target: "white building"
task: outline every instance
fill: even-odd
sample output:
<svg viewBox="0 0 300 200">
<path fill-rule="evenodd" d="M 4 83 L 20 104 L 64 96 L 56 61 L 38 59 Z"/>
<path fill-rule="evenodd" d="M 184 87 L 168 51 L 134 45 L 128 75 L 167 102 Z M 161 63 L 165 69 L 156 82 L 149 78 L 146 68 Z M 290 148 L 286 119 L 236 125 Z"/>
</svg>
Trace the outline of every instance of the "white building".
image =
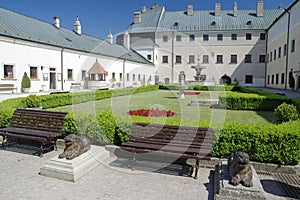
<svg viewBox="0 0 300 200">
<path fill-rule="evenodd" d="M 268 30 L 268 44 L 267 49 L 268 55 L 267 72 L 267 78 L 266 83 L 267 87 L 282 89 L 291 89 L 289 84 L 292 75 L 295 81 L 295 85 L 294 89 L 300 90 L 300 23 L 300 1 L 296 0 L 289 8 L 285 9 L 284 13 L 278 18 Z"/>
<path fill-rule="evenodd" d="M 77 18 L 74 24 L 74 30 L 69 30 L 60 26 L 60 21 L 58 17 L 54 17 L 54 23 L 51 24 L 0 8 L 0 84 L 12 84 L 17 88 L 17 92 L 21 92 L 21 82 L 24 72 L 27 72 L 31 80 L 31 85 L 30 92 L 58 90 L 69 90 L 74 83 L 79 84 L 85 88 L 97 88 L 117 86 L 121 87 L 138 86 L 142 84 L 151 84 L 154 77 L 155 67 L 153 64 L 137 53 L 119 45 L 112 44 L 112 35 L 110 34 L 107 41 L 97 38 L 82 34 L 80 21 Z M 98 65 L 99 76 L 94 67 L 93 74 L 88 74 L 94 65 Z M 101 76 L 101 71 L 104 72 Z"/>
<path fill-rule="evenodd" d="M 178 74 L 183 70 L 186 74 L 186 80 L 193 80 L 197 72 L 191 67 L 199 64 L 206 68 L 202 70 L 203 79 L 207 82 L 223 83 L 228 76 L 231 81 L 237 80 L 242 85 L 257 87 L 261 87 L 265 86 L 266 68 L 266 52 L 267 42 L 266 31 L 279 16 L 284 12 L 283 8 L 271 10 L 264 10 L 264 5 L 263 1 L 259 0 L 254 10 L 238 10 L 238 3 L 234 3 L 233 10 L 221 10 L 221 3 L 215 3 L 215 10 L 194 10 L 192 5 L 189 5 L 185 11 L 166 11 L 164 6 L 153 4 L 151 8 L 143 7 L 141 12 L 134 12 L 134 22 L 122 33 L 117 38 L 117 43 L 120 44 L 128 45 L 149 60 L 154 63 L 157 68 L 156 75 L 156 80 L 164 82 L 178 82 Z"/>
</svg>

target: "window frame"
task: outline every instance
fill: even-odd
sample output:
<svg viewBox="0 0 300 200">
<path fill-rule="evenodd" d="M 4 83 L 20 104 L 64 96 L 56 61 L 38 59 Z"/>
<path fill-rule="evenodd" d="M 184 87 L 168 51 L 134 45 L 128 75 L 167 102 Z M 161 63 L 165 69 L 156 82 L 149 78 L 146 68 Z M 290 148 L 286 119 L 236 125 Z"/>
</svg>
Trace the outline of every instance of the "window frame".
<svg viewBox="0 0 300 200">
<path fill-rule="evenodd" d="M 223 64 L 223 55 L 220 54 L 216 56 L 216 64 Z"/>
<path fill-rule="evenodd" d="M 238 63 L 237 59 L 238 61 L 238 55 L 236 54 L 231 54 L 230 60 L 230 64 L 237 64 Z"/>
<path fill-rule="evenodd" d="M 4 64 L 3 67 L 3 75 L 4 79 L 14 79 L 14 71 L 15 65 L 13 64 Z M 7 70 L 6 68 L 11 68 L 11 70 Z M 11 73 L 11 75 L 8 74 Z"/>
<path fill-rule="evenodd" d="M 204 64 L 209 64 L 209 55 L 203 55 L 202 58 L 203 59 L 202 62 Z"/>
<path fill-rule="evenodd" d="M 195 41 L 195 35 L 194 34 L 190 34 L 189 37 L 189 41 Z"/>
<path fill-rule="evenodd" d="M 203 41 L 209 41 L 209 34 L 203 34 Z"/>
<path fill-rule="evenodd" d="M 176 55 L 175 58 L 175 64 L 182 64 L 182 59 L 181 55 Z"/>
<path fill-rule="evenodd" d="M 195 62 L 195 55 L 189 55 L 189 62 L 187 63 L 191 64 L 194 64 Z"/>
<path fill-rule="evenodd" d="M 251 54 L 247 54 L 245 55 L 245 59 L 244 63 L 252 63 L 252 55 Z"/>
<path fill-rule="evenodd" d="M 29 77 L 31 80 L 38 80 L 38 67 L 32 66 L 30 66 L 30 70 Z M 32 75 L 33 71 L 31 70 L 35 69 L 35 77 Z"/>
<path fill-rule="evenodd" d="M 168 56 L 169 55 L 163 55 L 162 58 L 162 63 L 164 64 L 168 64 L 169 63 L 168 59 L 169 61 Z"/>
<path fill-rule="evenodd" d="M 253 84 L 253 75 L 245 75 L 245 84 Z"/>
<path fill-rule="evenodd" d="M 67 71 L 67 80 L 69 81 L 73 81 L 74 80 L 73 77 L 73 69 L 68 68 Z"/>
<path fill-rule="evenodd" d="M 246 40 L 252 40 L 252 34 L 250 33 L 246 33 Z"/>
<path fill-rule="evenodd" d="M 237 39 L 237 35 L 238 34 L 234 33 L 232 34 L 231 35 L 231 40 L 236 41 Z"/>
<path fill-rule="evenodd" d="M 217 34 L 217 41 L 223 41 L 223 34 Z"/>
</svg>

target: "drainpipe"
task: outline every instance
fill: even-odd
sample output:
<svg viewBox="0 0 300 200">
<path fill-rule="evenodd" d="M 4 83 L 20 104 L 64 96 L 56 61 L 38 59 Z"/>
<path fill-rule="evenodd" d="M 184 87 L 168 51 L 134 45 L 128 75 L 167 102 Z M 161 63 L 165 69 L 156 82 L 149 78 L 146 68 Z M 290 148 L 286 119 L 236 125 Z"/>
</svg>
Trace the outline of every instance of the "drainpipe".
<svg viewBox="0 0 300 200">
<path fill-rule="evenodd" d="M 63 52 L 65 49 L 65 47 L 63 47 L 61 51 L 61 89 L 64 90 L 64 81 L 63 77 L 64 77 L 63 73 L 64 69 L 63 62 Z"/>
<path fill-rule="evenodd" d="M 265 31 L 266 37 L 266 52 L 265 56 L 266 54 L 265 65 L 265 83 L 264 87 L 266 88 L 267 87 L 268 73 L 267 72 L 268 68 L 269 56 L 271 55 L 267 56 L 268 54 L 268 35 L 267 31 Z"/>
<path fill-rule="evenodd" d="M 123 60 L 123 78 L 122 83 L 123 81 L 123 87 L 125 87 L 126 81 L 125 83 L 125 78 L 127 75 L 125 77 L 125 72 L 126 60 Z"/>
<path fill-rule="evenodd" d="M 286 58 L 286 62 L 285 77 L 286 75 L 285 80 L 285 90 L 287 90 L 288 75 L 288 71 L 289 57 L 289 50 L 290 34 L 290 12 L 286 9 L 284 9 L 285 11 L 288 15 L 288 24 L 287 39 L 287 51 Z"/>
</svg>

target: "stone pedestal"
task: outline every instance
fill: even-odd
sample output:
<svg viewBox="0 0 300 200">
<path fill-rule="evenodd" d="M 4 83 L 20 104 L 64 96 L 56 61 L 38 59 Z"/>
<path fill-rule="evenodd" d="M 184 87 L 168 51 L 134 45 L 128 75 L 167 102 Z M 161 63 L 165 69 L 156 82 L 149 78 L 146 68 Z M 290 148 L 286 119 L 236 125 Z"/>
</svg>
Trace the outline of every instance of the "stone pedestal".
<svg viewBox="0 0 300 200">
<path fill-rule="evenodd" d="M 103 147 L 98 146 L 94 146 L 92 145 L 90 150 L 76 158 L 72 160 L 60 159 L 58 159 L 58 156 L 52 158 L 46 162 L 44 166 L 40 169 L 40 174 L 44 176 L 55 178 L 62 180 L 68 181 L 75 182 L 80 178 L 86 174 L 91 171 L 106 160 L 110 155 L 109 151 L 108 151 Z"/>
<path fill-rule="evenodd" d="M 253 180 L 253 187 L 245 187 L 240 184 L 241 185 L 235 186 L 229 184 L 229 177 L 228 172 L 227 161 L 221 161 L 215 168 L 214 194 L 214 199 L 217 200 L 241 200 L 239 199 L 248 200 L 265 200 L 264 191 L 257 174 L 255 170 L 252 166 Z"/>
</svg>

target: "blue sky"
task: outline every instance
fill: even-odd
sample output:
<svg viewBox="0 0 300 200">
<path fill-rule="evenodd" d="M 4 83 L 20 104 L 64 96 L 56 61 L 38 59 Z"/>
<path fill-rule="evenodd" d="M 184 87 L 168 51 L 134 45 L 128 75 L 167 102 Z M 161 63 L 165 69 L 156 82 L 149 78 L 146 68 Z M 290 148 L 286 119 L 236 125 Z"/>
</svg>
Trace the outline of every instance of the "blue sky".
<svg viewBox="0 0 300 200">
<path fill-rule="evenodd" d="M 188 4 L 193 4 L 194 10 L 210 10 L 214 9 L 214 4 L 217 2 L 221 3 L 221 9 L 226 10 L 232 10 L 234 2 L 237 1 L 238 5 L 238 9 L 248 10 L 251 9 L 255 11 L 257 0 L 111 0 L 107 1 L 97 0 L 72 0 L 0 0 L 0 7 L 20 13 L 49 23 L 53 23 L 53 16 L 59 16 L 61 21 L 61 26 L 72 30 L 77 15 L 78 16 L 82 26 L 82 33 L 105 39 L 110 31 L 115 35 L 127 28 L 127 27 L 133 20 L 133 13 L 136 11 L 141 11 L 142 6 L 151 7 L 152 4 L 157 3 L 160 5 L 164 5 L 167 11 L 171 11 L 186 10 Z M 287 9 L 295 0 L 264 0 L 264 9 L 277 9 L 281 3 Z"/>
</svg>

